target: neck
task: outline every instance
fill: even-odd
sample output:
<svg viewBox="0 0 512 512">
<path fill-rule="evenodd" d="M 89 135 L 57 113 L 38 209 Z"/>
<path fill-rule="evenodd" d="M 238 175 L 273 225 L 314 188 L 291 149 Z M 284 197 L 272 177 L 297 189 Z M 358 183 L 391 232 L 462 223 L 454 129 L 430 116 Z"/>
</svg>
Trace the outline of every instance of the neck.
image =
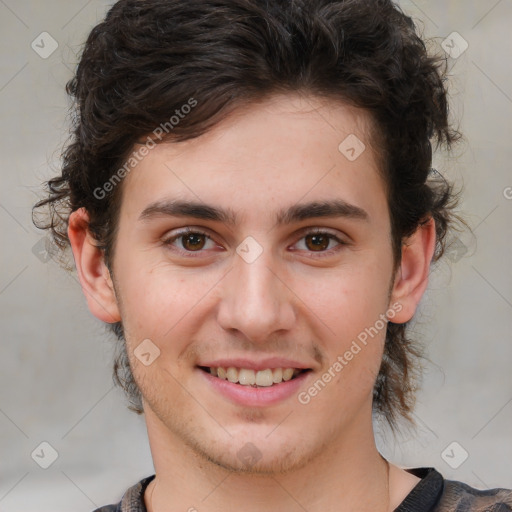
<svg viewBox="0 0 512 512">
<path fill-rule="evenodd" d="M 207 459 L 170 432 L 165 427 L 151 411 L 146 410 L 146 419 L 156 475 L 146 491 L 145 500 L 148 512 L 164 512 L 170 510 L 221 512 L 238 509 L 250 512 L 265 510 L 269 512 L 296 511 L 320 512 L 333 511 L 387 512 L 392 511 L 389 466 L 377 450 L 371 421 L 364 423 L 370 425 L 365 430 L 358 421 L 353 423 L 359 427 L 343 433 L 301 467 L 287 473 L 259 474 L 243 473 L 231 471 Z"/>
</svg>

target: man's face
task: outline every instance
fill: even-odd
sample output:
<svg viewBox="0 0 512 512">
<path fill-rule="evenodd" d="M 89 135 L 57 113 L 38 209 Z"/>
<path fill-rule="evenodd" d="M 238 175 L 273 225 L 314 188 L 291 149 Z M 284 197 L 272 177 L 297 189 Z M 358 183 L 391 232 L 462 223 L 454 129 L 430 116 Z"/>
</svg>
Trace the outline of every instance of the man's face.
<svg viewBox="0 0 512 512">
<path fill-rule="evenodd" d="M 275 96 L 271 100 L 245 108 L 201 137 L 186 142 L 159 144 L 125 178 L 113 267 L 115 289 L 134 376 L 142 392 L 150 433 L 182 446 L 224 467 L 262 472 L 294 469 L 348 440 L 366 439 L 371 425 L 372 391 L 380 365 L 386 330 L 381 318 L 389 310 L 393 268 L 388 207 L 383 183 L 377 171 L 377 158 L 370 145 L 368 119 L 361 113 L 346 106 L 309 97 L 307 101 L 297 96 Z M 313 202 L 321 204 L 335 201 L 349 203 L 368 215 L 286 216 L 278 222 L 278 214 Z M 166 204 L 175 201 L 202 203 L 234 215 L 236 222 L 170 214 Z M 257 378 L 266 385 L 255 387 L 231 382 L 202 369 L 211 365 L 249 370 L 227 372 L 233 380 Z M 288 381 L 281 381 L 277 367 L 309 370 Z"/>
</svg>

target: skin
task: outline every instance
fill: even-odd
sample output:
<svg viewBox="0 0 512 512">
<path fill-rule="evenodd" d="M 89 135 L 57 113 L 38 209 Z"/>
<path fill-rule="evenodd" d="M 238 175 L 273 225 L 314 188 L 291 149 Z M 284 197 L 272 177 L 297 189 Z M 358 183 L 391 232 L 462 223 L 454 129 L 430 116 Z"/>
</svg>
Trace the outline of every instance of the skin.
<svg viewBox="0 0 512 512">
<path fill-rule="evenodd" d="M 385 327 L 305 406 L 294 395 L 272 406 L 246 407 L 233 402 L 216 392 L 196 367 L 199 362 L 224 357 L 244 357 L 256 360 L 271 356 L 292 357 L 312 369 L 299 391 L 307 390 L 350 347 L 353 340 L 396 303 L 394 323 L 410 321 L 425 290 L 435 243 L 435 227 L 432 219 L 406 242 L 398 271 L 393 273 L 389 212 L 383 182 L 377 170 L 379 165 L 369 137 L 370 120 L 365 112 L 328 100 L 293 94 L 278 95 L 240 109 L 198 139 L 157 145 L 124 180 L 122 202 L 111 277 L 87 229 L 88 217 L 83 208 L 71 214 L 68 231 L 79 276 L 91 312 L 104 322 L 123 321 L 134 376 L 143 394 L 145 416 L 156 476 L 144 495 L 149 512 L 192 509 L 213 512 L 240 509 L 248 511 L 388 511 L 395 509 L 420 479 L 395 465 L 387 465 L 376 448 L 372 423 L 372 391 L 382 357 Z M 162 215 L 140 221 L 140 213 L 153 201 L 168 198 L 194 200 L 233 210 L 239 218 L 235 226 L 217 221 Z M 278 227 L 274 213 L 297 203 L 341 199 L 366 210 L 369 220 L 339 217 L 315 217 Z M 354 161 L 349 161 L 337 148 L 350 133 L 365 143 L 367 149 Z M 256 260 L 248 264 L 235 250 L 247 236 L 252 236 L 264 250 Z M 160 355 L 147 367 L 132 353 L 145 338 L 160 349 Z M 178 237 L 170 246 L 162 243 L 188 225 L 208 233 L 191 244 Z M 250 440 L 262 457 L 248 469 L 236 453 Z M 333 238 L 318 250 L 307 234 L 313 228 L 321 228 L 347 244 L 342 246 Z"/>
</svg>

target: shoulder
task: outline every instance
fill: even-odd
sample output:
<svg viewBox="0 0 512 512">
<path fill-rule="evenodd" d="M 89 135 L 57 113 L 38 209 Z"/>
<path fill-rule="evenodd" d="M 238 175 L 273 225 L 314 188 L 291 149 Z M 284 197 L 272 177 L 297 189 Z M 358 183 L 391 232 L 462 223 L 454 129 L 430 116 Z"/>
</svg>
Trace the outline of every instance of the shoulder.
<svg viewBox="0 0 512 512">
<path fill-rule="evenodd" d="M 444 480 L 444 488 L 440 500 L 434 512 L 512 512 L 512 490 L 499 488 L 484 490 L 480 490 L 458 481 Z"/>
<path fill-rule="evenodd" d="M 92 512 L 146 512 L 146 508 L 144 502 L 144 492 L 149 483 L 156 477 L 153 475 L 143 479 L 128 489 L 124 494 L 120 502 L 115 504 L 106 505 L 96 509 Z"/>
<path fill-rule="evenodd" d="M 512 490 L 500 488 L 481 490 L 474 488 L 469 485 L 459 481 L 449 480 L 443 478 L 442 474 L 432 467 L 411 468 L 407 471 L 421 479 L 414 488 L 394 512 L 512 512 Z"/>
</svg>

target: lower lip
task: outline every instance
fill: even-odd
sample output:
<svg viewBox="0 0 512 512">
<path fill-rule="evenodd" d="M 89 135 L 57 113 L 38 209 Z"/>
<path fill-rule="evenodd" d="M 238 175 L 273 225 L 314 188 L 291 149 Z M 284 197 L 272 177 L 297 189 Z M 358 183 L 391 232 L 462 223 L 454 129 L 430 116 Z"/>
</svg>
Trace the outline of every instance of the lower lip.
<svg viewBox="0 0 512 512">
<path fill-rule="evenodd" d="M 216 377 L 198 368 L 197 370 L 215 390 L 232 401 L 240 405 L 252 407 L 261 407 L 274 405 L 296 395 L 311 371 L 307 371 L 288 381 L 284 381 L 280 383 L 267 387 L 256 387 L 241 385 Z"/>
</svg>

